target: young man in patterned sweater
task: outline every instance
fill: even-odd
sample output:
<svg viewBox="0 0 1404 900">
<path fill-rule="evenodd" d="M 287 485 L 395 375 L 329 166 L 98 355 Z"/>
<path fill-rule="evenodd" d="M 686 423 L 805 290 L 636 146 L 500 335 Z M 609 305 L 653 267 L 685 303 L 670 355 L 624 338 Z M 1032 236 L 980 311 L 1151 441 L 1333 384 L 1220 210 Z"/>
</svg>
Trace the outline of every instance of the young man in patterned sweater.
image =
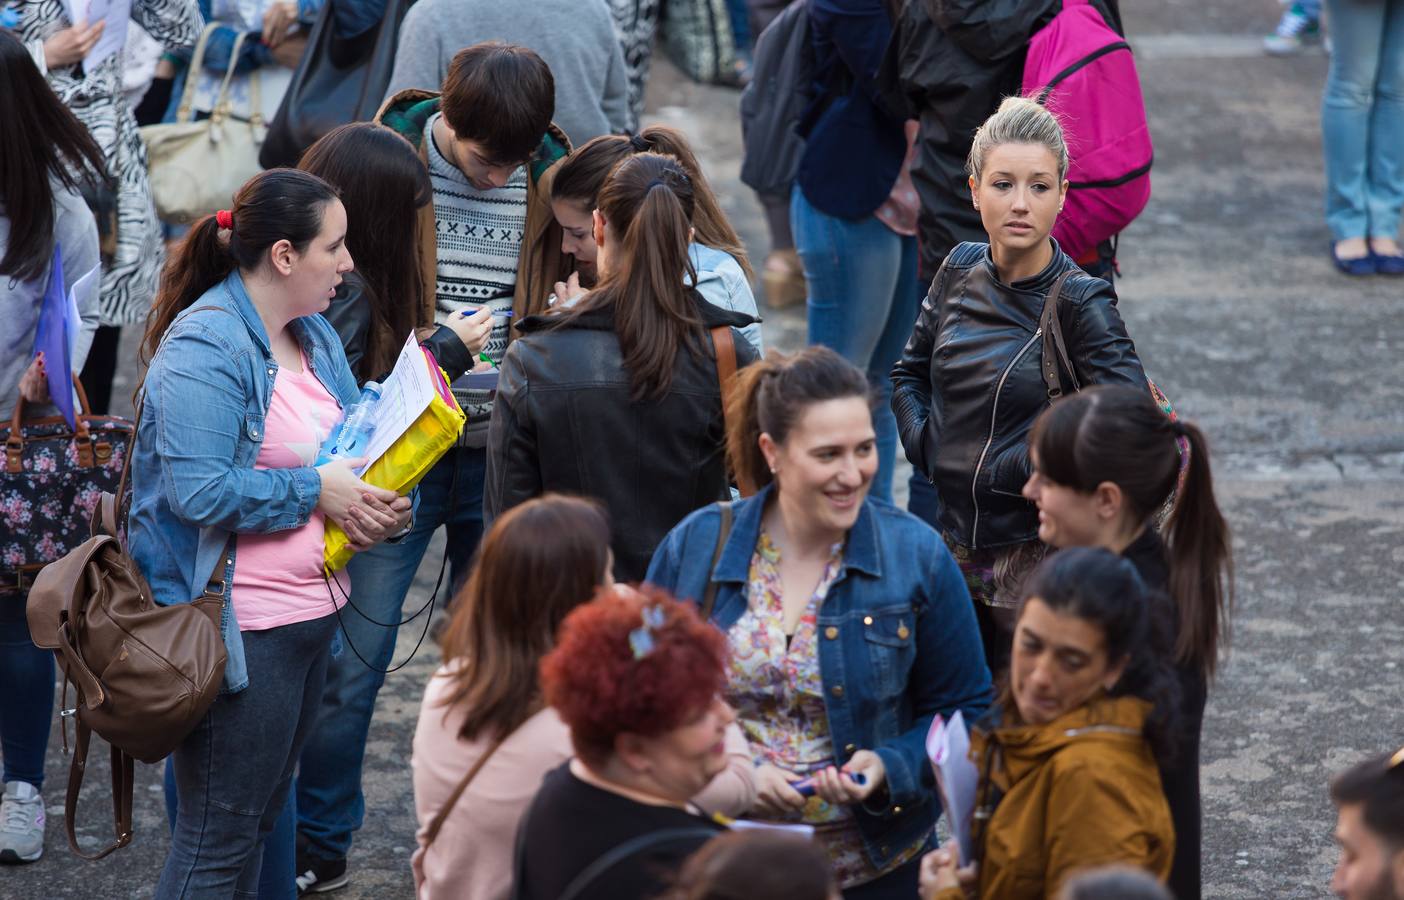
<svg viewBox="0 0 1404 900">
<path fill-rule="evenodd" d="M 512 322 L 543 307 L 553 284 L 531 284 L 542 273 L 564 272 L 560 233 L 539 180 L 546 168 L 570 151 L 567 138 L 552 122 L 555 95 L 553 73 L 533 50 L 493 41 L 468 47 L 455 54 L 440 92 L 406 89 L 388 99 L 376 118 L 419 148 L 430 172 L 433 194 L 419 221 L 424 282 L 434 287 L 419 318 L 424 327 L 484 306 L 513 315 L 498 317 L 479 369 L 488 368 L 505 353 Z M 302 753 L 297 786 L 299 892 L 322 893 L 347 883 L 347 852 L 365 813 L 360 771 L 371 717 L 383 675 L 360 660 L 384 668 L 394 646 L 396 630 L 363 621 L 399 622 L 405 595 L 435 530 L 445 525 L 452 587 L 459 586 L 481 536 L 487 429 L 494 392 L 467 388 L 464 377 L 452 389 L 468 418 L 460 440 L 423 479 L 413 527 L 401 541 L 365 552 L 351 586 L 357 609 L 342 620 L 347 639 L 355 649 L 331 660 L 322 705 L 326 713 Z"/>
</svg>

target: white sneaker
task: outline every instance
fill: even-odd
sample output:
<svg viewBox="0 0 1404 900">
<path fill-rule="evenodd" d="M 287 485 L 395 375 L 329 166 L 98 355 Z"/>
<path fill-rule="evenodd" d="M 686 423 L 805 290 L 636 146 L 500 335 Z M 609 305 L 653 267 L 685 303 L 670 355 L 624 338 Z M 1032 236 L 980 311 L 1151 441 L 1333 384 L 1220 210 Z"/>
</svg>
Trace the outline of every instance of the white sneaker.
<svg viewBox="0 0 1404 900">
<path fill-rule="evenodd" d="M 1301 52 L 1309 45 L 1321 42 L 1322 36 L 1319 20 L 1307 16 L 1298 4 L 1292 3 L 1284 13 L 1274 33 L 1264 38 L 1264 48 L 1269 55 L 1280 56 L 1294 55 Z"/>
<path fill-rule="evenodd" d="M 15 864 L 36 861 L 42 856 L 45 824 L 45 811 L 41 795 L 34 786 L 26 782 L 14 781 L 5 784 L 3 797 L 0 801 L 0 863 Z"/>
</svg>

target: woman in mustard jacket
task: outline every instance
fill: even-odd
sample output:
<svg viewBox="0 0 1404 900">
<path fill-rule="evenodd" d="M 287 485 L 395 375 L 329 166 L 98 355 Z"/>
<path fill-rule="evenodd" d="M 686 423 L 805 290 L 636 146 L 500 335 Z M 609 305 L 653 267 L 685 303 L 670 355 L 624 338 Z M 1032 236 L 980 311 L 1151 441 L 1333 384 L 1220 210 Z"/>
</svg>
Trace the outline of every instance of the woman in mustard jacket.
<svg viewBox="0 0 1404 900">
<path fill-rule="evenodd" d="M 959 868 L 953 843 L 923 859 L 922 900 L 960 900 L 964 897 L 1032 900 L 1055 896 L 1065 881 L 1078 870 L 1115 863 L 1145 869 L 1164 882 L 1170 871 L 1175 838 L 1158 771 L 1157 756 L 1170 749 L 1178 688 L 1161 654 L 1151 652 L 1162 626 L 1151 619 L 1141 580 L 1130 563 L 1103 549 L 1073 548 L 1049 557 L 1031 577 L 1016 625 L 1008 684 L 1002 703 L 972 733 L 971 756 L 981 773 L 972 828 L 977 861 Z"/>
</svg>

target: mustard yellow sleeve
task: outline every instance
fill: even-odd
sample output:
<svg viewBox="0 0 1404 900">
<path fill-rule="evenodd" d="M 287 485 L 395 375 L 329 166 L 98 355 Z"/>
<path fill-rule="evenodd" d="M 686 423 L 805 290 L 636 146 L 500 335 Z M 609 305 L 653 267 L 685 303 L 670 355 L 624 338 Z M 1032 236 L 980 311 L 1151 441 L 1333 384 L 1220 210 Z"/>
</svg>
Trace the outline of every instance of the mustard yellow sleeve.
<svg viewBox="0 0 1404 900">
<path fill-rule="evenodd" d="M 1048 800 L 1044 888 L 1048 897 L 1056 896 L 1064 881 L 1081 870 L 1115 863 L 1145 869 L 1164 880 L 1161 863 L 1173 854 L 1174 833 L 1157 833 L 1156 823 L 1169 821 L 1146 813 L 1153 803 L 1163 803 L 1158 777 L 1146 777 L 1156 772 L 1141 773 L 1129 766 L 1109 764 L 1107 760 L 1078 760 L 1058 766 Z"/>
</svg>

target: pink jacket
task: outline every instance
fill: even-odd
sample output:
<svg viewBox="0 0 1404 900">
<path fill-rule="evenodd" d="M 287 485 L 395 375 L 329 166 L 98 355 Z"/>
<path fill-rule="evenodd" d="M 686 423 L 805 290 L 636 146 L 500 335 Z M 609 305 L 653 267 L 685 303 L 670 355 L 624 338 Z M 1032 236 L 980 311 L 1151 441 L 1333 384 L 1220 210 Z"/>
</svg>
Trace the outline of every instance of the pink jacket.
<svg viewBox="0 0 1404 900">
<path fill-rule="evenodd" d="M 419 844 L 411 859 L 418 900 L 506 900 L 510 895 L 513 852 L 519 821 L 546 773 L 573 756 L 567 727 L 552 708 L 539 711 L 507 738 L 460 797 L 428 854 L 423 847 L 426 829 L 456 786 L 491 741 L 487 740 L 461 741 L 457 735 L 463 719 L 463 711 L 442 706 L 451 685 L 442 666 L 427 685 L 413 742 L 412 769 Z M 756 796 L 753 764 L 742 732 L 734 724 L 726 736 L 732 764 L 696 799 L 701 808 L 737 817 L 749 810 Z"/>
</svg>

